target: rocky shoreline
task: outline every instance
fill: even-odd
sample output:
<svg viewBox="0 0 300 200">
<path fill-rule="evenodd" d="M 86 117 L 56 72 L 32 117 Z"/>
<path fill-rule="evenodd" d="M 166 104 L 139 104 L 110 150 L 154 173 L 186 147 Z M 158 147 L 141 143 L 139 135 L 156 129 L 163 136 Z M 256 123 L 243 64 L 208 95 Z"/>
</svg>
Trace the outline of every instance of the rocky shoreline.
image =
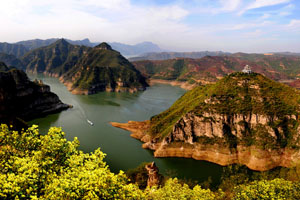
<svg viewBox="0 0 300 200">
<path fill-rule="evenodd" d="M 181 87 L 181 88 L 186 90 L 190 90 L 196 87 L 198 85 L 196 84 L 191 84 L 187 82 L 175 81 L 168 80 L 158 79 L 154 79 L 150 78 L 149 81 L 149 85 L 151 86 L 158 83 L 159 84 L 168 84 L 172 86 L 177 86 Z"/>
<path fill-rule="evenodd" d="M 191 144 L 179 142 L 177 143 L 169 144 L 165 141 L 157 141 L 147 134 L 147 131 L 150 127 L 150 120 L 141 122 L 131 121 L 127 123 L 121 123 L 111 122 L 112 126 L 126 130 L 131 132 L 131 137 L 132 137 L 145 143 L 141 146 L 146 149 L 150 149 L 154 151 L 154 157 L 176 157 L 191 158 L 197 160 L 203 160 L 215 163 L 224 166 L 234 164 L 241 164 L 245 165 L 250 169 L 258 171 L 265 171 L 279 166 L 284 167 L 291 167 L 300 161 L 299 159 L 300 155 L 300 151 L 287 148 L 281 149 L 265 149 L 265 150 L 255 146 L 246 146 L 238 145 L 235 150 L 216 144 L 196 144 L 198 143 Z"/>
</svg>

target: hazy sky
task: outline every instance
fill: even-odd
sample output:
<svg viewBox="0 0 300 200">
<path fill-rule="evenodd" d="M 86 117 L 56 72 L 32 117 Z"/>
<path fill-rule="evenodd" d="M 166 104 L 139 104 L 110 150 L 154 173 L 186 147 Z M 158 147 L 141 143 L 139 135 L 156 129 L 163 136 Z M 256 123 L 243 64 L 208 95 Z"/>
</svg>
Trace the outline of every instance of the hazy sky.
<svg viewBox="0 0 300 200">
<path fill-rule="evenodd" d="M 300 0 L 0 0 L 0 42 L 11 42 L 39 38 L 43 39 L 61 37 L 72 39 L 81 39 L 88 38 L 94 42 L 106 41 L 133 44 L 145 41 L 154 42 L 164 49 L 176 51 L 191 51 L 218 50 L 234 52 L 240 51 L 249 52 L 290 51 L 300 52 Z"/>
</svg>

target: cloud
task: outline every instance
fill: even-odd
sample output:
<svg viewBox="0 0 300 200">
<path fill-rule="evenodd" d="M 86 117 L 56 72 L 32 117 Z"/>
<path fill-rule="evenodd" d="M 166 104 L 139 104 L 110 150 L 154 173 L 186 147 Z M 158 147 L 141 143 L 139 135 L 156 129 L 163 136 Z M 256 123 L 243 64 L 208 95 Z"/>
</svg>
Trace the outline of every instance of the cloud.
<svg viewBox="0 0 300 200">
<path fill-rule="evenodd" d="M 238 24 L 231 26 L 226 26 L 228 27 L 223 30 L 236 30 L 251 29 L 261 27 L 265 27 L 270 25 L 274 23 L 270 21 L 262 21 L 264 22 L 256 23 L 246 23 Z"/>
<path fill-rule="evenodd" d="M 285 3 L 289 3 L 291 1 L 289 0 L 256 0 L 250 4 L 243 9 L 239 12 L 239 15 L 241 15 L 247 11 L 253 9 L 261 8 L 263 7 L 272 6 Z"/>
<path fill-rule="evenodd" d="M 289 24 L 287 26 L 290 28 L 300 28 L 300 20 L 296 19 L 292 19 L 294 20 L 291 20 Z"/>
<path fill-rule="evenodd" d="M 271 6 L 279 4 L 286 3 L 290 2 L 290 0 L 254 0 L 256 1 L 251 4 L 246 8 L 247 10 L 252 9 L 260 8 L 262 7 Z"/>
<path fill-rule="evenodd" d="M 278 34 L 278 40 L 271 46 L 281 46 L 283 38 L 289 38 L 291 42 L 290 32 L 296 35 L 291 45 L 299 44 L 299 39 L 296 38 L 299 28 L 299 19 L 295 13 L 297 4 L 293 5 L 294 0 L 249 0 L 245 1 L 239 0 L 176 0 L 167 4 L 153 3 L 147 4 L 139 3 L 135 4 L 133 0 L 52 0 L 48 1 L 36 0 L 0 0 L 0 40 L 10 42 L 38 38 L 43 39 L 57 37 L 62 37 L 72 39 L 90 38 L 92 42 L 113 41 L 133 44 L 144 41 L 151 41 L 158 44 L 165 49 L 183 51 L 211 50 L 240 51 L 247 51 L 247 45 L 252 45 L 254 50 L 256 44 L 255 40 L 260 41 L 261 49 L 269 47 L 265 42 L 270 34 Z M 287 4 L 267 11 L 255 10 L 251 11 L 251 15 L 235 16 L 239 12 L 274 5 L 283 4 Z"/>
<path fill-rule="evenodd" d="M 220 0 L 220 2 L 222 6 L 219 10 L 219 11 L 223 11 L 228 12 L 233 11 L 237 9 L 241 2 L 241 0 Z"/>
<path fill-rule="evenodd" d="M 138 6 L 134 5 L 128 0 L 53 0 L 49 1 L 31 0 L 10 0 L 0 2 L 0 25 L 2 28 L 0 35 L 1 40 L 13 42 L 20 40 L 36 38 L 61 37 L 66 37 L 72 39 L 89 38 L 95 41 L 117 41 L 131 43 L 135 41 L 138 42 L 145 40 L 150 40 L 156 37 L 170 37 L 176 33 L 181 33 L 187 31 L 187 27 L 180 21 L 187 16 L 189 12 L 177 5 L 155 6 Z"/>
<path fill-rule="evenodd" d="M 264 13 L 260 18 L 260 19 L 264 19 L 263 20 L 271 17 L 272 15 L 268 13 Z"/>
</svg>

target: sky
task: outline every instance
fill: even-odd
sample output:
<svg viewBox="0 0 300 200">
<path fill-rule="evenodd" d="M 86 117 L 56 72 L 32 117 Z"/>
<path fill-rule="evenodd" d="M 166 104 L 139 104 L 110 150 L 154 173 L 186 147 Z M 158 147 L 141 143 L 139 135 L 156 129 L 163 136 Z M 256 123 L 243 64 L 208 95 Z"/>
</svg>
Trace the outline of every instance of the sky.
<svg viewBox="0 0 300 200">
<path fill-rule="evenodd" d="M 171 51 L 207 51 L 248 52 L 274 52 L 283 51 L 300 52 L 300 0 L 0 0 L 0 42 L 14 42 L 31 39 L 64 38 L 76 40 L 88 38 L 93 42 L 119 42 L 129 44 L 135 44 L 145 41 L 149 41 L 159 45 L 163 49 Z"/>
</svg>

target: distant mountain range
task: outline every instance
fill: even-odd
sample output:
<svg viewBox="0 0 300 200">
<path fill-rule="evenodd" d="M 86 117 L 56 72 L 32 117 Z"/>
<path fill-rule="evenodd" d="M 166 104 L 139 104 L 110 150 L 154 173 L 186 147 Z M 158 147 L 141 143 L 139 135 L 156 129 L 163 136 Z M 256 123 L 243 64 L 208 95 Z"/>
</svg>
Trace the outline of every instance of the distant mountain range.
<svg viewBox="0 0 300 200">
<path fill-rule="evenodd" d="M 57 38 L 52 38 L 50 39 L 44 39 L 46 40 L 37 39 L 22 41 L 15 43 L 16 44 L 20 44 L 24 46 L 29 50 L 33 50 L 42 47 L 47 46 L 54 43 L 59 40 L 61 39 Z M 76 45 L 82 45 L 90 47 L 93 47 L 97 45 L 99 43 L 93 43 L 89 41 L 89 39 L 78 40 L 74 40 L 64 39 L 71 44 Z"/>
<path fill-rule="evenodd" d="M 28 49 L 23 45 L 19 44 L 12 44 L 4 42 L 5 43 L 0 43 L 0 53 L 4 53 L 8 54 L 13 55 L 19 58 L 20 57 L 22 57 L 27 51 L 28 53 Z"/>
<path fill-rule="evenodd" d="M 0 52 L 15 55 L 16 57 L 20 57 L 22 56 L 27 52 L 41 47 L 48 46 L 51 44 L 55 43 L 60 38 L 53 38 L 49 39 L 44 39 L 46 40 L 37 39 L 22 41 L 15 43 L 9 44 L 11 43 L 0 43 Z M 112 48 L 120 52 L 122 55 L 127 56 L 135 56 L 150 52 L 162 52 L 163 50 L 157 45 L 151 42 L 145 42 L 139 43 L 135 45 L 131 45 L 115 42 L 111 42 L 113 43 L 109 43 L 112 47 Z M 86 38 L 87 39 L 80 40 L 76 40 L 64 39 L 71 44 L 76 45 L 81 45 L 89 47 L 94 47 L 99 44 L 101 43 L 99 42 L 90 42 L 90 40 Z"/>
<path fill-rule="evenodd" d="M 155 44 L 148 42 L 135 45 L 127 45 L 119 43 L 113 43 L 112 47 L 108 44 L 107 50 L 105 56 L 101 55 L 104 52 L 94 47 L 88 47 L 96 44 L 90 42 L 88 39 L 75 41 L 62 39 L 49 39 L 47 40 L 32 40 L 19 42 L 16 44 L 0 43 L 0 60 L 11 66 L 30 72 L 47 74 L 53 76 L 60 77 L 73 69 L 74 73 L 63 77 L 66 81 L 70 82 L 70 78 L 74 79 L 81 74 L 85 74 L 86 78 L 91 76 L 85 73 L 88 69 L 94 69 L 97 71 L 99 67 L 109 67 L 105 72 L 107 77 L 98 77 L 107 88 L 104 89 L 91 83 L 90 86 L 95 87 L 94 89 L 88 88 L 88 93 L 94 93 L 95 91 L 102 90 L 118 90 L 116 86 L 124 84 L 131 85 L 127 80 L 121 83 L 116 77 L 126 80 L 119 74 L 111 75 L 117 71 L 113 71 L 110 67 L 119 66 L 121 70 L 123 64 L 130 70 L 126 72 L 134 82 L 139 82 L 139 75 L 132 75 L 133 65 L 121 55 L 117 53 L 114 48 L 119 48 L 120 52 L 127 52 L 130 54 L 134 54 L 145 51 L 160 51 L 161 49 Z M 161 79 L 171 81 L 177 81 L 191 85 L 211 83 L 228 74 L 236 71 L 240 71 L 246 64 L 250 65 L 254 71 L 262 74 L 274 80 L 278 80 L 282 81 L 300 78 L 300 57 L 298 53 L 284 52 L 271 53 L 261 54 L 231 53 L 219 51 L 203 51 L 201 52 L 166 52 L 144 53 L 143 56 L 130 58 L 130 60 L 138 71 L 142 73 L 145 77 L 153 79 Z M 110 62 L 106 61 L 101 61 L 101 59 L 112 59 Z M 142 88 L 146 85 L 140 81 Z M 80 79 L 77 83 L 81 86 Z M 94 70 L 90 73 L 95 75 Z M 73 88 L 81 88 L 77 86 Z M 110 48 L 115 50 L 108 50 Z M 47 46 L 43 46 L 49 43 Z"/>
<path fill-rule="evenodd" d="M 134 57 L 129 58 L 130 61 L 150 60 L 165 60 L 177 58 L 192 58 L 196 59 L 201 58 L 207 56 L 217 56 L 230 55 L 231 53 L 219 51 L 202 51 L 198 52 L 157 52 L 145 53 L 140 56 Z"/>
<path fill-rule="evenodd" d="M 109 43 L 113 49 L 114 49 L 120 52 L 122 55 L 127 56 L 135 56 L 143 54 L 150 52 L 162 52 L 163 50 L 157 45 L 151 42 L 145 42 L 139 43 L 135 45 L 128 45 L 120 43 L 114 42 L 113 43 Z"/>
<path fill-rule="evenodd" d="M 299 78 L 300 74 L 300 56 L 273 55 L 253 54 L 238 53 L 236 54 L 232 54 L 228 56 L 206 56 L 198 59 L 184 58 L 177 58 L 165 60 L 150 60 L 134 61 L 133 63 L 138 70 L 145 76 L 152 79 L 160 79 L 170 81 L 178 81 L 184 83 L 188 83 L 191 85 L 205 84 L 214 82 L 228 74 L 237 71 L 241 71 L 245 65 L 250 65 L 254 72 L 260 73 L 274 80 L 281 81 L 291 79 Z"/>
</svg>

